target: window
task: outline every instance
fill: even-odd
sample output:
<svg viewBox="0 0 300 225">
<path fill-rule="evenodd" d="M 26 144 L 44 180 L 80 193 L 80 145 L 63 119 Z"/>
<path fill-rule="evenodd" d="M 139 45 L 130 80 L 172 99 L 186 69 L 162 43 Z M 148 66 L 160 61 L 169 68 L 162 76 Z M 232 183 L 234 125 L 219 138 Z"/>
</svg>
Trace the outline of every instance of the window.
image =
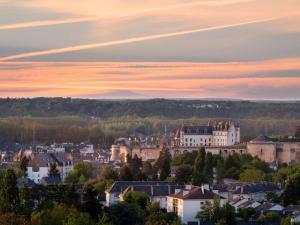
<svg viewBox="0 0 300 225">
<path fill-rule="evenodd" d="M 173 213 L 174 211 L 177 215 L 178 209 L 178 199 L 173 199 Z"/>
</svg>

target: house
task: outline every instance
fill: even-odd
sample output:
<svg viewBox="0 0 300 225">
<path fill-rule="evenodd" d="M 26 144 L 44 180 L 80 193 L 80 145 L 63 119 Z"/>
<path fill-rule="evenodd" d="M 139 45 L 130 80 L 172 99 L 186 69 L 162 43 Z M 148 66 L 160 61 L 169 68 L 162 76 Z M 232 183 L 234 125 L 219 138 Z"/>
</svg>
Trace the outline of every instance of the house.
<svg viewBox="0 0 300 225">
<path fill-rule="evenodd" d="M 261 205 L 262 204 L 254 200 L 250 199 L 246 199 L 242 198 L 243 199 L 238 199 L 235 201 L 230 202 L 230 204 L 234 207 L 235 207 L 236 210 L 246 208 L 254 208 L 254 209 Z"/>
<path fill-rule="evenodd" d="M 105 192 L 106 196 L 106 206 L 109 206 L 123 200 L 123 196 L 130 191 L 136 191 L 146 193 L 149 197 L 151 202 L 159 202 L 161 208 L 167 208 L 167 196 L 171 194 L 175 193 L 176 190 L 185 188 L 185 185 L 178 185 L 172 182 L 160 181 L 117 181 Z"/>
<path fill-rule="evenodd" d="M 293 224 L 300 223 L 300 213 L 293 215 L 291 219 L 291 223 Z"/>
<path fill-rule="evenodd" d="M 256 210 L 255 214 L 256 216 L 263 215 L 264 215 L 270 212 L 274 212 L 280 214 L 282 214 L 284 207 L 279 204 L 266 202 L 266 203 L 263 204 L 257 207 Z"/>
<path fill-rule="evenodd" d="M 183 223 L 188 224 L 195 223 L 199 221 L 196 217 L 197 213 L 201 211 L 205 203 L 205 202 L 209 202 L 213 203 L 214 198 L 220 198 L 220 205 L 223 206 L 227 201 L 227 200 L 212 192 L 204 188 L 204 186 L 200 187 L 191 186 L 181 190 L 177 190 L 174 194 L 169 195 L 167 198 L 167 211 L 176 213 Z"/>
<path fill-rule="evenodd" d="M 300 205 L 290 205 L 286 207 L 285 207 L 283 211 L 283 214 L 286 216 L 300 214 Z"/>
<path fill-rule="evenodd" d="M 68 157 L 69 156 L 65 153 L 62 152 L 58 153 L 37 153 L 33 154 L 28 164 L 27 168 L 28 178 L 32 180 L 36 183 L 40 183 L 43 177 L 48 177 L 51 165 L 56 165 L 57 170 L 59 171 L 61 180 L 64 181 L 73 168 L 73 163 L 72 158 Z"/>
<path fill-rule="evenodd" d="M 279 194 L 282 193 L 283 190 L 281 186 L 275 183 L 271 182 L 258 182 L 256 183 L 251 183 L 239 184 L 235 185 L 235 189 L 231 193 L 231 198 L 234 200 L 243 198 L 244 199 L 251 199 L 257 201 L 262 201 L 266 200 L 266 197 L 267 193 L 272 192 Z"/>
</svg>

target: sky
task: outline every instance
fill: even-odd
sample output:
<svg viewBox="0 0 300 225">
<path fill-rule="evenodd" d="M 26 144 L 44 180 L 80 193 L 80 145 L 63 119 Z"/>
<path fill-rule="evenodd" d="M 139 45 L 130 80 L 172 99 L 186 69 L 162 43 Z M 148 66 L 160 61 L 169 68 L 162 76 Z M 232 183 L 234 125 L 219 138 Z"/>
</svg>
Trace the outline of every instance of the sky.
<svg viewBox="0 0 300 225">
<path fill-rule="evenodd" d="M 300 0 L 114 0 L 87 0 L 83 1 L 65 0 L 0 0 L 0 97 L 56 97 L 93 98 L 215 98 L 273 100 L 300 100 Z"/>
</svg>

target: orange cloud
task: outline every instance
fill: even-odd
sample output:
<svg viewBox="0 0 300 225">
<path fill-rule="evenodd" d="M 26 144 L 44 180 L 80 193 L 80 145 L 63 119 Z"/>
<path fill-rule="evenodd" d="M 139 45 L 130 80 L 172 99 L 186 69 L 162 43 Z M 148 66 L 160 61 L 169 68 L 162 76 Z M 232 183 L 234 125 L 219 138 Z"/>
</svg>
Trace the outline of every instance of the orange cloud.
<svg viewBox="0 0 300 225">
<path fill-rule="evenodd" d="M 300 58 L 286 59 L 251 62 L 209 63 L 164 63 L 160 62 L 136 63 L 113 63 L 71 62 L 67 63 L 29 62 L 0 62 L 0 96 L 26 97 L 43 96 L 86 96 L 98 94 L 116 90 L 128 90 L 154 97 L 217 97 L 240 98 L 261 98 L 264 96 L 255 96 L 265 90 L 265 98 L 274 95 L 274 98 L 295 98 L 299 96 L 300 84 Z M 272 93 L 277 93 L 277 96 Z"/>
</svg>

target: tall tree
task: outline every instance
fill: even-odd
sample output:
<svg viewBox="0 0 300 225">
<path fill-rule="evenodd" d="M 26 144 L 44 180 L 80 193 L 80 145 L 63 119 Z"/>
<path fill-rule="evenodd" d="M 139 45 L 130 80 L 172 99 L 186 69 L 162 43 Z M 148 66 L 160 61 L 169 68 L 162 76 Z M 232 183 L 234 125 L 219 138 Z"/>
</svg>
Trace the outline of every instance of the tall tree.
<svg viewBox="0 0 300 225">
<path fill-rule="evenodd" d="M 171 155 L 168 148 L 164 146 L 161 151 L 158 159 L 156 163 L 158 168 L 159 175 L 159 179 L 161 180 L 165 180 L 166 178 L 170 176 L 171 170 Z"/>
<path fill-rule="evenodd" d="M 118 174 L 116 170 L 115 170 L 113 166 L 106 166 L 106 168 L 105 166 L 101 172 L 101 177 L 108 180 L 114 180 L 112 181 L 118 180 Z"/>
<path fill-rule="evenodd" d="M 48 175 L 50 177 L 60 177 L 60 174 L 55 163 L 54 163 L 50 165 L 50 167 Z"/>
<path fill-rule="evenodd" d="M 30 189 L 26 186 L 20 190 L 20 209 L 21 213 L 25 215 L 29 219 L 32 211 L 33 206 L 33 202 L 31 198 L 31 196 Z"/>
<path fill-rule="evenodd" d="M 131 160 L 127 161 L 127 164 L 131 172 L 133 179 L 134 180 L 141 180 L 142 178 L 142 174 L 141 170 L 142 164 L 142 160 L 135 154 L 133 158 Z"/>
<path fill-rule="evenodd" d="M 122 166 L 120 170 L 119 179 L 123 181 L 132 181 L 133 179 L 131 172 L 129 167 L 126 164 Z"/>
<path fill-rule="evenodd" d="M 27 157 L 23 156 L 20 161 L 20 165 L 19 166 L 22 176 L 25 176 L 23 177 L 27 176 L 27 168 L 29 161 L 29 159 Z"/>
<path fill-rule="evenodd" d="M 64 194 L 64 201 L 65 205 L 69 206 L 70 207 L 78 207 L 79 205 L 79 195 L 76 191 L 75 185 L 73 184 L 69 184 L 66 188 L 66 190 Z"/>
<path fill-rule="evenodd" d="M 284 205 L 295 204 L 299 204 L 300 198 L 300 171 L 298 171 L 295 173 L 290 175 L 287 180 L 286 182 L 285 189 L 283 195 L 283 201 Z"/>
<path fill-rule="evenodd" d="M 7 169 L 2 176 L 0 180 L 0 213 L 15 212 L 18 210 L 20 205 L 19 192 L 17 185 L 17 178 L 15 173 L 13 169 Z"/>
<path fill-rule="evenodd" d="M 191 176 L 193 172 L 193 170 L 192 166 L 184 164 L 180 166 L 176 169 L 175 175 L 175 179 L 177 183 L 181 184 L 185 184 L 189 182 L 190 182 Z"/>
<path fill-rule="evenodd" d="M 225 169 L 224 162 L 223 158 L 219 159 L 217 162 L 216 171 L 216 175 L 217 183 L 222 183 L 223 180 L 225 176 Z"/>
<path fill-rule="evenodd" d="M 204 170 L 205 182 L 209 183 L 211 185 L 213 182 L 213 159 L 212 152 L 211 154 L 210 152 L 206 154 Z"/>
<path fill-rule="evenodd" d="M 205 181 L 204 173 L 205 161 L 206 156 L 205 149 L 204 147 L 201 147 L 200 151 L 199 151 L 195 161 L 193 175 L 192 180 L 194 185 L 198 185 L 198 186 L 204 183 Z"/>
</svg>

